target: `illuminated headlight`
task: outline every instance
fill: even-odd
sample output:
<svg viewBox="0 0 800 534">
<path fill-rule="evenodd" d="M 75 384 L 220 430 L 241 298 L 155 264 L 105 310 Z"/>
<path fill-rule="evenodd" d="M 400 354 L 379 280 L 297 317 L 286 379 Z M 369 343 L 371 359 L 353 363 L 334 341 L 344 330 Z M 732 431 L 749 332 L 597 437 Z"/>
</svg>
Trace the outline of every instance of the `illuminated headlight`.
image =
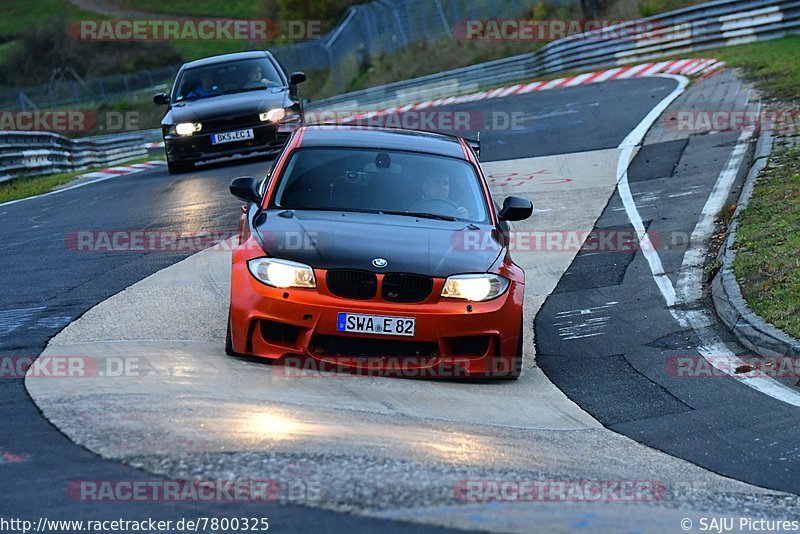
<svg viewBox="0 0 800 534">
<path fill-rule="evenodd" d="M 183 136 L 188 136 L 194 133 L 201 131 L 202 127 L 202 123 L 179 123 L 174 126 L 174 130 L 176 134 Z"/>
<path fill-rule="evenodd" d="M 260 281 L 268 285 L 280 288 L 298 287 L 303 288 L 315 288 L 316 284 L 313 269 L 307 265 L 287 260 L 270 258 L 255 258 L 248 261 L 248 267 L 252 275 Z"/>
<path fill-rule="evenodd" d="M 509 280 L 501 276 L 493 274 L 465 274 L 451 276 L 446 279 L 441 295 L 443 298 L 462 299 L 472 301 L 487 301 L 496 298 L 504 293 L 509 285 Z"/>
<path fill-rule="evenodd" d="M 282 120 L 286 116 L 286 112 L 284 108 L 276 108 L 268 111 L 259 115 L 260 121 L 267 121 L 271 122 L 276 123 Z"/>
</svg>

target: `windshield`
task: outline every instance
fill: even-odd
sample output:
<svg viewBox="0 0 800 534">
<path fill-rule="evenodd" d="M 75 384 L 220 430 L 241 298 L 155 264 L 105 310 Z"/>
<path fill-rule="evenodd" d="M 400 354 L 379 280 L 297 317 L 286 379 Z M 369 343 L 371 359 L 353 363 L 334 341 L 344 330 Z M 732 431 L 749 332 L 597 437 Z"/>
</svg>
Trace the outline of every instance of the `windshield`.
<svg viewBox="0 0 800 534">
<path fill-rule="evenodd" d="M 483 223 L 487 222 L 488 214 L 484 195 L 474 168 L 467 162 L 458 159 L 413 153 L 366 149 L 305 148 L 294 152 L 283 173 L 272 202 L 279 208 L 295 209 L 364 211 L 440 217 L 453 220 L 457 219 Z"/>
<path fill-rule="evenodd" d="M 282 87 L 284 83 L 272 62 L 265 57 L 204 66 L 184 70 L 176 82 L 177 89 L 174 95 L 174 102 L 186 101 L 212 97 L 222 94 L 229 94 L 248 91 L 262 90 L 271 87 Z"/>
</svg>

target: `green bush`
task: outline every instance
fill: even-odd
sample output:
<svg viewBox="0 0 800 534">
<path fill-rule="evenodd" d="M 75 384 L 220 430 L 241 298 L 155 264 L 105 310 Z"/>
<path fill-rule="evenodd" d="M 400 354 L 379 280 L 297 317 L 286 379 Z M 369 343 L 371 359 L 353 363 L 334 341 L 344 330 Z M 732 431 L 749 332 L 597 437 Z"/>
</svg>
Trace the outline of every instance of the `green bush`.
<svg viewBox="0 0 800 534">
<path fill-rule="evenodd" d="M 85 77 L 136 72 L 165 65 L 181 63 L 181 58 L 167 42 L 135 43 L 117 42 L 77 41 L 69 37 L 66 30 L 68 21 L 65 17 L 55 17 L 21 33 L 18 39 L 7 46 L 5 55 L 0 64 L 0 84 L 22 86 L 49 82 L 67 73 Z"/>
<path fill-rule="evenodd" d="M 664 7 L 662 5 L 661 0 L 645 0 L 642 2 L 640 2 L 638 8 L 640 16 L 644 17 L 648 17 L 653 16 L 660 13 L 664 11 Z"/>
</svg>

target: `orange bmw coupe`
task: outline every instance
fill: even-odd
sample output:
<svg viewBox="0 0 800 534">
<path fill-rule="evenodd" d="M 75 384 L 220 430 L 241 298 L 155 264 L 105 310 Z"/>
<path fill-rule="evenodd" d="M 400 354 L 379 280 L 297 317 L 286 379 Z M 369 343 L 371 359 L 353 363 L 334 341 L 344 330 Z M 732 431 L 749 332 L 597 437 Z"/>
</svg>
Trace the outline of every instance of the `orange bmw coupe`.
<svg viewBox="0 0 800 534">
<path fill-rule="evenodd" d="M 231 297 L 226 352 L 233 355 L 250 355 L 275 360 L 300 357 L 324 367 L 369 372 L 401 371 L 400 376 L 463 378 L 517 378 L 521 373 L 524 271 L 510 259 L 508 222 L 529 218 L 534 207 L 528 199 L 507 197 L 500 208 L 493 201 L 475 151 L 465 139 L 427 132 L 355 126 L 322 125 L 297 128 L 264 180 L 243 176 L 232 181 L 230 191 L 244 202 L 239 241 L 232 254 Z"/>
</svg>

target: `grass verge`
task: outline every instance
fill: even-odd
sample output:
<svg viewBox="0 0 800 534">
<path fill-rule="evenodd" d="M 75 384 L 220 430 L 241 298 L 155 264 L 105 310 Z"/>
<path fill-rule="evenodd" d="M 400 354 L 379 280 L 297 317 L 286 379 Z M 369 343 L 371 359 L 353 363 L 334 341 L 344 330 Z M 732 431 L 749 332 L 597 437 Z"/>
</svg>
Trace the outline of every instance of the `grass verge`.
<svg viewBox="0 0 800 534">
<path fill-rule="evenodd" d="M 17 177 L 8 182 L 0 183 L 0 203 L 29 197 L 49 192 L 54 190 L 63 185 L 70 183 L 81 175 L 102 169 L 103 167 L 98 168 L 39 176 L 23 176 Z M 138 158 L 117 164 L 122 165 L 144 162 L 158 159 L 157 157 L 147 156 L 149 157 Z"/>
<path fill-rule="evenodd" d="M 770 161 L 757 179 L 750 202 L 741 215 L 735 242 L 736 254 L 734 262 L 734 271 L 745 299 L 753 311 L 772 324 L 795 337 L 800 337 L 800 204 L 797 200 L 800 196 L 800 149 L 780 147 L 770 157 Z"/>
<path fill-rule="evenodd" d="M 800 100 L 800 52 L 800 36 L 792 36 L 779 39 L 730 47 L 705 53 L 706 57 L 713 57 L 725 61 L 729 66 L 744 68 L 747 77 L 753 80 L 761 91 L 772 97 L 785 100 Z"/>
<path fill-rule="evenodd" d="M 434 43 L 420 43 L 388 56 L 376 58 L 371 65 L 356 76 L 347 88 L 348 91 L 358 90 L 476 64 L 531 52 L 544 46 L 543 42 L 460 41 L 451 39 L 443 39 Z"/>
<path fill-rule="evenodd" d="M 800 205 L 797 201 L 800 196 L 800 149 L 780 146 L 779 142 L 770 157 L 769 163 L 758 177 L 750 202 L 741 215 L 737 231 L 735 246 L 734 273 L 741 287 L 743 296 L 753 311 L 772 324 L 795 337 L 800 337 Z M 733 47 L 716 51 L 714 55 L 731 66 L 743 68 L 745 73 L 766 96 L 785 101 L 800 102 L 800 37 L 793 36 L 775 40 Z"/>
<path fill-rule="evenodd" d="M 533 51 L 541 47 L 544 43 L 463 42 L 443 40 L 432 44 L 421 44 L 386 58 L 378 58 L 365 70 L 359 73 L 345 90 L 353 91 L 415 77 Z M 692 53 L 649 60 L 653 62 L 695 57 L 714 58 L 724 61 L 731 67 L 744 69 L 746 75 L 768 97 L 786 100 L 800 100 L 800 36 L 791 36 L 784 38 Z M 538 76 L 535 80 L 555 79 L 598 69 L 589 69 Z M 320 91 L 316 86 L 307 94 L 314 99 L 325 98 L 333 93 L 332 85 Z M 630 64 L 644 63 L 638 60 Z"/>
</svg>

